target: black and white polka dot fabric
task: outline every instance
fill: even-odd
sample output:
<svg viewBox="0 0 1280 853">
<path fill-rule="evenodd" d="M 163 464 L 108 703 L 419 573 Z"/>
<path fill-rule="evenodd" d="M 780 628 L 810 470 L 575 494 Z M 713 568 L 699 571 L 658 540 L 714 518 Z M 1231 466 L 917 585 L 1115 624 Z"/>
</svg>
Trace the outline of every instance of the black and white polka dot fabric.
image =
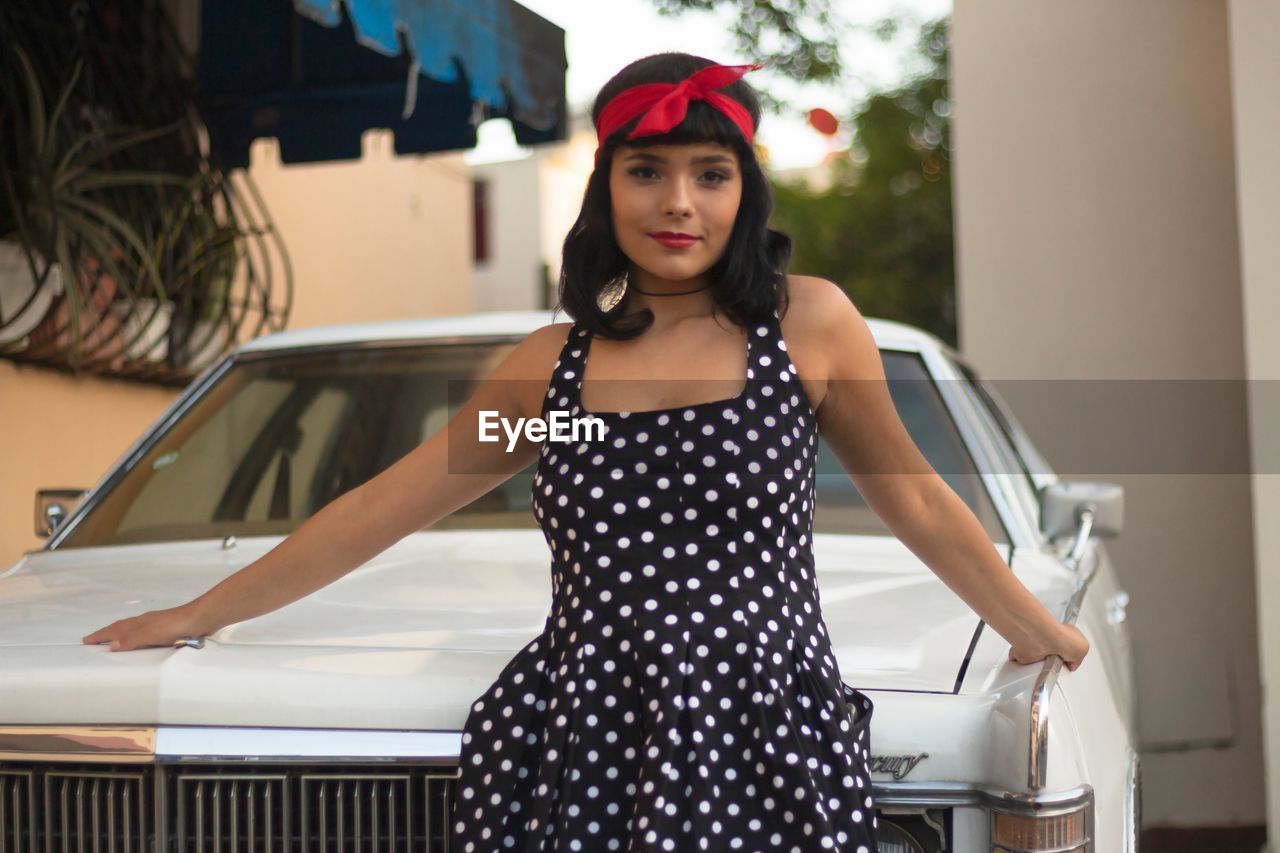
<svg viewBox="0 0 1280 853">
<path fill-rule="evenodd" d="M 552 552 L 552 605 L 543 632 L 519 651 L 471 708 L 464 730 L 451 829 L 453 851 L 821 851 L 874 852 L 876 822 L 868 764 L 873 703 L 841 680 L 821 613 L 812 552 L 817 425 L 785 346 L 776 314 L 749 334 L 748 382 L 738 397 L 674 409 L 596 414 L 607 424 L 604 441 L 544 442 L 533 483 L 533 508 Z M 576 324 L 570 329 L 543 408 L 584 414 L 578 394 L 592 336 Z"/>
</svg>

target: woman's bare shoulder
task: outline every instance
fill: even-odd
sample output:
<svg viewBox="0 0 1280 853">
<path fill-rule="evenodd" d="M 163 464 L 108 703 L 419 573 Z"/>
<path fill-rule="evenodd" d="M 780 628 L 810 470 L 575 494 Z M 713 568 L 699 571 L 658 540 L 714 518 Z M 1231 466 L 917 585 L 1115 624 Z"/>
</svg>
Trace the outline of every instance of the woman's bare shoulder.
<svg viewBox="0 0 1280 853">
<path fill-rule="evenodd" d="M 529 333 L 490 372 L 485 383 L 495 397 L 517 405 L 518 417 L 534 417 L 538 415 L 549 383 L 552 378 L 558 358 L 566 343 L 573 323 L 564 322 L 548 324 Z"/>
<path fill-rule="evenodd" d="M 567 340 L 568 334 L 575 324 L 571 322 L 559 322 L 545 325 L 531 332 L 520 345 L 529 348 L 531 352 L 552 352 L 557 356 Z"/>
<path fill-rule="evenodd" d="M 545 325 L 529 333 L 503 361 L 505 378 L 549 381 L 554 370 L 555 364 L 567 340 L 569 332 L 574 325 L 571 321 Z"/>
<path fill-rule="evenodd" d="M 840 303 L 852 304 L 848 295 L 839 285 L 825 278 L 806 275 L 787 275 L 788 292 L 793 305 L 811 311 L 820 311 Z"/>
<path fill-rule="evenodd" d="M 834 282 L 820 277 L 803 275 L 787 275 L 789 301 L 787 312 L 783 317 L 783 329 L 788 338 L 803 346 L 813 346 L 821 343 L 838 326 L 849 321 L 851 317 L 860 315 L 847 293 Z"/>
</svg>

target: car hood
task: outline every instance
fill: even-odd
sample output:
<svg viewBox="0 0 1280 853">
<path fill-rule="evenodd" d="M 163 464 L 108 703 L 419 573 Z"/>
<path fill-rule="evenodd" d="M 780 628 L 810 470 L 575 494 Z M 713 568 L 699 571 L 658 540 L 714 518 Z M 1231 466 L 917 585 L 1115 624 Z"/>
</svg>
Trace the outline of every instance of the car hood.
<svg viewBox="0 0 1280 853">
<path fill-rule="evenodd" d="M 29 552 L 0 579 L 0 723 L 64 723 L 459 729 L 473 700 L 486 690 L 512 656 L 543 630 L 551 602 L 550 565 L 545 541 L 538 530 L 426 531 L 411 535 L 338 581 L 278 611 L 216 631 L 201 649 L 144 649 L 121 654 L 81 643 L 79 638 L 120 618 L 185 602 L 276 546 L 280 538 L 241 539 L 232 549 L 207 541 Z M 814 538 L 822 612 L 844 681 L 872 696 L 885 692 L 957 694 L 971 681 L 988 693 L 1005 683 L 986 673 L 1011 666 L 1007 660 L 975 660 L 980 619 L 895 538 L 820 534 Z M 1026 560 L 1015 572 L 1056 613 L 1069 595 L 1074 576 L 1050 560 Z"/>
</svg>

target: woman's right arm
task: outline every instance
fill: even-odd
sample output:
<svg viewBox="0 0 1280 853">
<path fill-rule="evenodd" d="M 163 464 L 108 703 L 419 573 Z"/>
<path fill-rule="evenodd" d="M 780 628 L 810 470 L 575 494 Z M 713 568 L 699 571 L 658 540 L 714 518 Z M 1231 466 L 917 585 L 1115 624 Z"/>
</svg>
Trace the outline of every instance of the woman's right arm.
<svg viewBox="0 0 1280 853">
<path fill-rule="evenodd" d="M 479 442 L 479 412 L 492 410 L 511 421 L 538 416 L 556 356 L 565 339 L 565 324 L 554 324 L 533 332 L 495 368 L 447 425 L 376 477 L 338 497 L 312 516 L 268 553 L 185 604 L 120 620 L 81 638 L 84 644 L 108 643 L 112 651 L 168 645 L 186 636 L 205 636 L 225 626 L 274 611 L 337 580 L 413 532 L 430 525 L 495 488 L 534 461 L 540 444 L 521 438 L 509 453 L 506 435 L 499 429 L 499 442 Z"/>
</svg>

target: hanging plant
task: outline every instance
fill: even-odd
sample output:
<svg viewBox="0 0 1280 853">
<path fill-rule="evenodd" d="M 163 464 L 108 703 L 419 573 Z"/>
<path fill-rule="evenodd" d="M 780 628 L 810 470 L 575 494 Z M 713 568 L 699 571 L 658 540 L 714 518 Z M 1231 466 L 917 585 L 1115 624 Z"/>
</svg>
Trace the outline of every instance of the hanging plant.
<svg viewBox="0 0 1280 853">
<path fill-rule="evenodd" d="M 25 107 L 12 111 L 13 126 L 6 129 L 17 169 L 0 157 L 0 178 L 9 207 L 12 231 L 0 237 L 18 242 L 26 251 L 32 277 L 38 288 L 45 287 L 56 263 L 63 287 L 42 327 L 32 334 L 36 342 L 54 349 L 65 348 L 67 362 L 74 368 L 112 354 L 98 352 L 111 338 L 92 331 L 104 323 L 111 324 L 109 305 L 122 301 L 132 311 L 148 296 L 158 305 L 166 301 L 166 290 L 152 252 L 140 230 L 104 202 L 110 189 L 183 187 L 188 180 L 169 173 L 110 169 L 111 155 L 174 131 L 175 125 L 149 130 L 94 135 L 69 133 L 64 119 L 83 65 L 76 63 L 51 106 L 28 56 L 20 46 L 12 49 L 21 73 L 18 80 L 5 75 L 5 102 Z M 139 335 L 120 344 L 125 351 L 136 344 Z M 6 314 L 21 314 L 22 306 Z"/>
<path fill-rule="evenodd" d="M 239 340 L 284 328 L 292 302 L 292 274 L 285 248 L 248 174 L 224 172 L 210 157 L 189 74 L 191 62 L 170 23 L 163 0 L 138 0 L 125 20 L 116 4 L 87 4 L 77 0 L 51 0 L 38 4 L 0 4 L 0 35 L 9 50 L 0 51 L 0 358 L 181 385 Z"/>
</svg>

